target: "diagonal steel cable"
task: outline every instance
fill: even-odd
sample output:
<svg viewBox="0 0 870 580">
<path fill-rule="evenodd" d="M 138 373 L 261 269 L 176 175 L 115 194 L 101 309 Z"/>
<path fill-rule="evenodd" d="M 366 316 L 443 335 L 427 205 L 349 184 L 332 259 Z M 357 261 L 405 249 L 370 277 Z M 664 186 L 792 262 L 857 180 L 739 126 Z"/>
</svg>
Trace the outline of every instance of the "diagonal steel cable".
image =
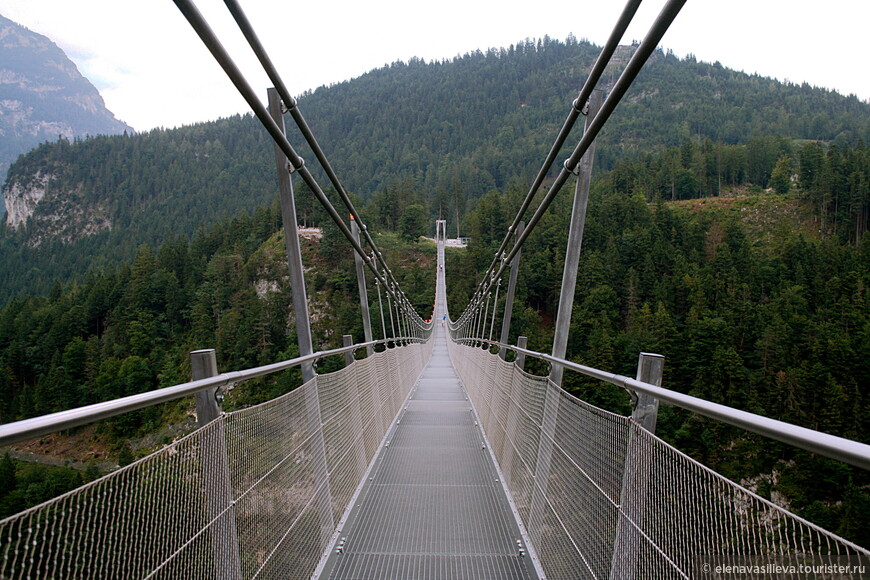
<svg viewBox="0 0 870 580">
<path fill-rule="evenodd" d="M 298 172 L 358 255 L 362 257 L 363 261 L 377 279 L 386 285 L 387 279 L 372 265 L 372 259 L 355 239 L 351 232 L 314 177 L 305 165 L 304 160 L 298 155 L 281 130 L 271 117 L 242 73 L 203 16 L 191 0 L 174 0 L 176 5 L 250 107 L 255 115 L 287 158 L 290 172 Z M 413 308 L 406 296 L 399 288 L 400 287 L 384 262 L 385 271 L 391 276 L 394 286 L 387 285 L 387 291 L 393 294 L 398 302 Z M 418 315 L 414 321 L 415 325 L 423 329 L 428 329 L 431 324 L 427 325 Z M 371 238 L 360 221 L 360 229 L 366 232 L 367 241 Z M 373 246 L 374 254 L 379 255 L 379 251 Z M 379 260 L 383 262 L 382 256 L 378 256 Z"/>
<path fill-rule="evenodd" d="M 641 0 L 629 0 L 623 10 L 608 39 L 604 45 L 576 99 L 572 102 L 571 109 L 532 184 L 490 265 L 485 272 L 484 277 L 492 272 L 526 212 L 531 204 L 556 158 L 581 114 L 584 114 L 584 107 L 596 85 L 599 81 L 626 30 L 640 6 Z"/>
<path fill-rule="evenodd" d="M 503 249 L 497 254 L 493 264 L 500 264 L 492 276 L 485 276 L 465 311 L 479 307 L 483 296 L 490 290 L 495 280 L 500 278 L 504 271 L 516 255 L 570 176 L 575 170 L 577 165 L 605 124 L 676 17 L 687 0 L 669 0 L 640 44 L 591 123 L 569 158 L 565 161 L 562 169 L 551 187 L 526 225 L 525 229 L 516 239 L 510 252 L 502 256 Z M 464 312 L 459 321 L 468 320 Z M 505 239 L 510 240 L 512 231 Z"/>
<path fill-rule="evenodd" d="M 367 243 L 374 250 L 374 255 L 384 268 L 391 280 L 398 285 L 396 280 L 367 229 L 353 203 L 314 135 L 298 106 L 297 100 L 292 96 L 269 56 L 253 27 L 237 0 L 223 0 L 247 41 L 260 62 L 264 70 L 274 85 L 287 111 L 291 116 L 342 200 L 350 214 L 354 216 Z"/>
</svg>

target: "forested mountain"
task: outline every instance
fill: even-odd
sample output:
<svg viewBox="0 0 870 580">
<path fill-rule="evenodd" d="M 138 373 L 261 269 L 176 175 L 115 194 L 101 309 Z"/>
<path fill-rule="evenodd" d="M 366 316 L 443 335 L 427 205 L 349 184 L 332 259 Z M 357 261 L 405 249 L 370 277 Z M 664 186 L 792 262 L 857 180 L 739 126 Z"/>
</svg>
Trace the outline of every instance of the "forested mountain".
<svg viewBox="0 0 870 580">
<path fill-rule="evenodd" d="M 75 65 L 57 45 L 47 38 L 0 16 L 0 175 L 5 176 L 7 168 L 21 154 L 46 141 L 56 141 L 60 135 L 68 139 L 86 135 L 117 134 L 133 130 L 107 110 L 102 98 L 95 87 L 81 75 Z M 0 208 L 1 217 L 6 208 Z"/>
<path fill-rule="evenodd" d="M 354 79 L 302 95 L 298 103 L 347 188 L 371 205 L 372 219 L 383 225 L 397 225 L 407 207 L 422 207 L 430 215 L 462 216 L 487 192 L 531 180 L 599 50 L 595 46 L 572 39 L 562 42 L 544 38 L 497 50 L 471 53 L 448 61 L 395 63 Z M 271 202 L 276 192 L 271 146 L 263 130 L 251 117 L 236 117 L 194 126 L 135 135 L 57 141 L 43 145 L 13 166 L 4 191 L 19 198 L 25 219 L 15 228 L 8 221 L 0 239 L 0 302 L 21 291 L 48 293 L 54 278 L 62 281 L 84 274 L 90 266 L 110 263 L 133 255 L 142 242 L 154 247 L 170 233 L 189 236 L 201 225 Z M 852 146 L 870 137 L 870 105 L 823 89 L 781 83 L 658 51 L 609 122 L 598 147 L 599 169 L 611 168 L 619 158 L 639 156 L 690 141 L 710 150 L 745 144 L 751 153 L 730 166 L 763 188 L 784 148 L 796 139 Z M 623 46 L 607 78 L 614 79 L 634 48 Z M 293 131 L 290 138 L 312 167 L 314 159 Z M 681 191 L 694 187 L 681 173 Z M 304 206 L 311 197 L 298 196 Z"/>
<path fill-rule="evenodd" d="M 480 51 L 442 62 L 399 62 L 347 82 L 323 88 L 304 96 L 304 109 L 334 156 L 342 161 L 343 171 L 363 195 L 382 189 L 396 174 L 411 176 L 444 207 L 454 202 L 449 197 L 457 187 L 473 198 L 518 179 L 529 181 L 539 167 L 600 49 L 592 45 L 570 39 L 564 43 L 546 38 L 537 42 L 526 41 L 502 50 Z M 808 85 L 787 84 L 705 63 L 656 51 L 599 138 L 598 167 L 608 170 L 618 158 L 681 144 L 688 136 L 727 144 L 745 143 L 757 136 L 843 142 L 870 138 L 870 104 Z M 604 78 L 613 83 L 636 47 L 625 46 L 619 51 Z"/>
</svg>

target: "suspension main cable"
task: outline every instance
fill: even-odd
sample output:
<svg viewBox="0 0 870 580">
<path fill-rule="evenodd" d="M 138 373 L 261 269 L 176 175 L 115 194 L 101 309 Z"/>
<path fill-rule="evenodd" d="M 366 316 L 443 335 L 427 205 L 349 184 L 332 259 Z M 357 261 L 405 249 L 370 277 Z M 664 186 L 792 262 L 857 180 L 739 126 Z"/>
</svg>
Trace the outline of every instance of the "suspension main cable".
<svg viewBox="0 0 870 580">
<path fill-rule="evenodd" d="M 174 0 L 176 5 L 241 94 L 274 141 L 288 159 L 290 172 L 298 172 L 356 252 L 362 257 L 365 263 L 379 281 L 386 283 L 386 279 L 373 267 L 372 260 L 355 238 L 300 157 L 295 151 L 280 128 L 260 101 L 254 91 L 202 15 L 191 0 Z M 393 293 L 397 301 L 411 303 L 403 293 L 385 284 L 388 292 Z M 415 324 L 424 325 L 422 318 Z M 389 273 L 389 268 L 384 263 L 385 269 Z M 390 274 L 398 289 L 398 284 Z M 380 254 L 374 247 L 375 254 Z"/>
<path fill-rule="evenodd" d="M 321 166 L 351 215 L 355 218 L 368 244 L 374 251 L 375 256 L 393 282 L 398 283 L 372 238 L 353 203 L 331 165 L 298 107 L 297 101 L 290 93 L 256 33 L 253 27 L 237 0 L 223 0 L 227 7 L 274 86 L 284 104 Z"/>
<path fill-rule="evenodd" d="M 517 239 L 512 250 L 506 257 L 499 272 L 504 269 L 506 263 L 512 260 L 544 213 L 549 207 L 558 192 L 568 179 L 570 174 L 574 173 L 577 165 L 607 121 L 629 88 L 671 24 L 687 0 L 669 0 L 632 57 L 602 105 L 600 111 L 592 120 L 587 130 L 564 165 L 550 190 L 544 198 L 527 225 L 525 231 Z"/>
<path fill-rule="evenodd" d="M 555 181 L 527 224 L 522 234 L 518 236 L 510 252 L 500 259 L 500 265 L 494 277 L 499 279 L 508 265 L 520 250 L 526 240 L 571 174 L 575 171 L 577 165 L 631 85 L 671 24 L 687 0 L 669 0 L 656 19 L 644 39 L 638 47 L 608 96 L 569 158 L 564 163 L 563 167 Z M 492 287 L 492 278 L 485 277 L 475 295 L 483 295 Z"/>
<path fill-rule="evenodd" d="M 611 59 L 621 39 L 636 13 L 642 0 L 629 0 L 595 62 L 577 97 L 572 103 L 570 111 L 559 132 L 518 211 L 491 263 L 484 275 L 484 279 L 493 269 L 506 248 L 512 236 L 532 202 L 557 156 L 563 146 L 579 117 L 583 112 L 585 105 Z"/>
</svg>

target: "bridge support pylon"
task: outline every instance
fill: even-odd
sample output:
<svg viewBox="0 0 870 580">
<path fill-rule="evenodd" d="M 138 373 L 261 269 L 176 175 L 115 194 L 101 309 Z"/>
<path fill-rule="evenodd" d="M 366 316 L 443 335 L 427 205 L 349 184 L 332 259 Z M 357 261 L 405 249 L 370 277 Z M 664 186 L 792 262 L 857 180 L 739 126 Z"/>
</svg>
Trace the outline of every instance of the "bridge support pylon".
<svg viewBox="0 0 870 580">
<path fill-rule="evenodd" d="M 446 220 L 436 220 L 436 242 L 441 242 L 446 241 L 446 235 L 447 237 L 446 228 Z"/>
<path fill-rule="evenodd" d="M 564 264 L 562 283 L 553 342 L 552 356 L 561 359 L 565 358 L 575 292 L 581 247 L 584 233 L 585 222 L 595 150 L 594 140 L 580 161 L 577 168 L 578 172 Z M 590 97 L 585 129 L 587 131 L 602 105 L 603 91 L 594 89 Z M 553 365 L 549 378 L 556 386 L 561 386 L 564 370 L 560 365 Z"/>
</svg>

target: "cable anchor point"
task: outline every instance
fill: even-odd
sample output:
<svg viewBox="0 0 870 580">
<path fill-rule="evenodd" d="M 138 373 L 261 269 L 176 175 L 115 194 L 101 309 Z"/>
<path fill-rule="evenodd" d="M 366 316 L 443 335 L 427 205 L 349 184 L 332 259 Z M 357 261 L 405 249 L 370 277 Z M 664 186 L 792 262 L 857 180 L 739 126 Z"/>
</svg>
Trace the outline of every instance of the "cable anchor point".
<svg viewBox="0 0 870 580">
<path fill-rule="evenodd" d="M 286 113 L 291 111 L 297 108 L 297 101 L 291 96 L 289 104 L 284 102 L 283 98 L 280 103 L 282 113 Z"/>
<path fill-rule="evenodd" d="M 587 116 L 589 109 L 589 100 L 587 100 L 581 107 L 579 103 L 579 97 L 572 102 L 572 108 L 580 114 Z"/>
<path fill-rule="evenodd" d="M 575 165 L 573 169 L 570 166 L 570 158 L 565 160 L 564 165 L 563 163 L 565 170 L 566 170 L 570 173 L 576 176 L 580 175 L 579 163 Z"/>
</svg>

